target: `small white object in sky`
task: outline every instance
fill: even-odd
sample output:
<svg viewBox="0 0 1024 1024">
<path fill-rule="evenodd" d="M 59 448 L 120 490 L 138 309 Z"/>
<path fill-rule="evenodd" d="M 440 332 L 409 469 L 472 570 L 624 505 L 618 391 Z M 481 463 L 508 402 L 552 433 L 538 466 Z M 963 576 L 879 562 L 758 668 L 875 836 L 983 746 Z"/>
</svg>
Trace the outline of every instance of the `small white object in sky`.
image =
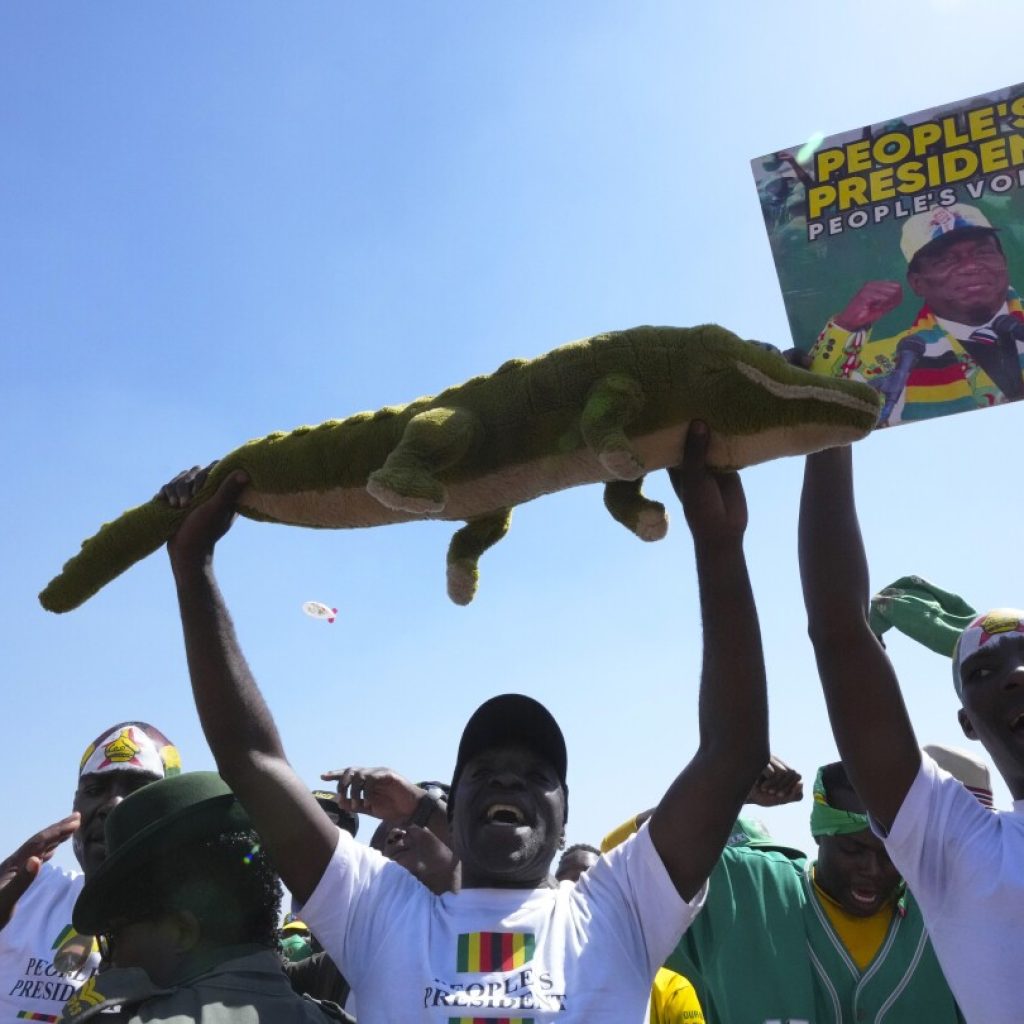
<svg viewBox="0 0 1024 1024">
<path fill-rule="evenodd" d="M 824 139 L 824 134 L 820 131 L 812 134 L 800 149 L 796 155 L 796 159 L 798 163 L 802 164 L 808 161 L 821 144 Z"/>
<path fill-rule="evenodd" d="M 302 604 L 302 609 L 306 615 L 316 619 L 326 620 L 329 623 L 333 623 L 337 614 L 337 609 L 316 601 L 308 601 Z"/>
</svg>

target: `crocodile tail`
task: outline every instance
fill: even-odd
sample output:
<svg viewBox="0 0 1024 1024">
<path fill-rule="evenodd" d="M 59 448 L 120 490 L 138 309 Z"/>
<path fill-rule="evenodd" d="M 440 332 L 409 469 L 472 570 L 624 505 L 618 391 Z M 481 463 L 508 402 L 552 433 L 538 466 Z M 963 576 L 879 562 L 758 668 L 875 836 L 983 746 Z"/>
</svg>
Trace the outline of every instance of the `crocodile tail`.
<svg viewBox="0 0 1024 1024">
<path fill-rule="evenodd" d="M 39 595 L 40 602 L 46 610 L 57 613 L 67 612 L 79 606 L 127 569 L 158 549 L 173 535 L 188 509 L 176 509 L 156 499 L 127 511 L 116 519 L 103 525 L 95 535 L 83 542 L 81 551 L 65 564 L 60 574 L 53 579 Z"/>
</svg>

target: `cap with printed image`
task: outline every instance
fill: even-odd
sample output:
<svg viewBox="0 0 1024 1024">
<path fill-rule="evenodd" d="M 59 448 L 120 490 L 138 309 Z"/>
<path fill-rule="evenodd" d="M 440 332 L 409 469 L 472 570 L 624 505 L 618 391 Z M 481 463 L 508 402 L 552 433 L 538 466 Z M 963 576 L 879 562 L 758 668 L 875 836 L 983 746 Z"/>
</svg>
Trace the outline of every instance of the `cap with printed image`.
<svg viewBox="0 0 1024 1024">
<path fill-rule="evenodd" d="M 913 215 L 904 224 L 901 237 L 901 250 L 909 265 L 924 249 L 962 232 L 995 234 L 998 229 L 994 228 L 983 213 L 975 207 L 959 203 L 948 206 L 937 206 L 925 212 Z"/>
<path fill-rule="evenodd" d="M 147 772 L 159 778 L 170 777 L 181 773 L 181 761 L 179 751 L 163 733 L 148 723 L 137 721 L 126 721 L 108 728 L 87 747 L 80 760 L 79 777 L 121 770 Z"/>
</svg>

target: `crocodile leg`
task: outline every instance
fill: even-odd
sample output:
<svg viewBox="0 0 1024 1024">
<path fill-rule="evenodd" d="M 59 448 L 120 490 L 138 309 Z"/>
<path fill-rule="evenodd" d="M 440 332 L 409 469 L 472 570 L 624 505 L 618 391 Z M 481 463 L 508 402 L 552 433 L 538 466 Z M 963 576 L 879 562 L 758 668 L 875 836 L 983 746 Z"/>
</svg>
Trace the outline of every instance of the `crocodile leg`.
<svg viewBox="0 0 1024 1024">
<path fill-rule="evenodd" d="M 662 539 L 667 533 L 668 519 L 664 505 L 643 495 L 641 491 L 643 478 L 632 481 L 614 481 L 606 483 L 604 493 L 604 503 L 615 520 L 619 522 L 644 541 L 654 541 Z"/>
<path fill-rule="evenodd" d="M 470 603 L 475 595 L 479 575 L 477 560 L 485 551 L 504 537 L 508 530 L 511 516 L 511 509 L 504 508 L 469 521 L 453 535 L 447 554 L 447 592 L 452 601 L 462 606 Z"/>
<path fill-rule="evenodd" d="M 644 467 L 625 434 L 624 427 L 643 406 L 643 393 L 639 382 L 626 374 L 612 374 L 601 380 L 591 393 L 582 413 L 580 424 L 583 438 L 588 447 L 596 454 L 603 467 L 619 480 L 634 480 L 643 476 Z"/>
<path fill-rule="evenodd" d="M 427 515 L 442 512 L 447 502 L 447 491 L 434 475 L 454 465 L 470 450 L 480 431 L 479 422 L 473 413 L 461 408 L 434 408 L 416 415 L 407 424 L 400 441 L 380 468 L 369 475 L 366 487 L 367 492 L 384 506 L 396 510 Z"/>
</svg>

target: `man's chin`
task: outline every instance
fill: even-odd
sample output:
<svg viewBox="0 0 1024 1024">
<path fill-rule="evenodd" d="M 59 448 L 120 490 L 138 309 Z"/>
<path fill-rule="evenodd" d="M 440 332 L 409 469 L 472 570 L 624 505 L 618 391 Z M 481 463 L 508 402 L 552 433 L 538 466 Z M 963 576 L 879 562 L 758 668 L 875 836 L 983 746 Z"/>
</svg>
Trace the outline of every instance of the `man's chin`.
<svg viewBox="0 0 1024 1024">
<path fill-rule="evenodd" d="M 484 878 L 495 887 L 534 885 L 537 879 L 549 874 L 551 858 L 545 859 L 538 850 L 522 846 L 513 848 L 501 850 L 493 849 L 476 851 L 475 863 L 477 876 Z"/>
</svg>

